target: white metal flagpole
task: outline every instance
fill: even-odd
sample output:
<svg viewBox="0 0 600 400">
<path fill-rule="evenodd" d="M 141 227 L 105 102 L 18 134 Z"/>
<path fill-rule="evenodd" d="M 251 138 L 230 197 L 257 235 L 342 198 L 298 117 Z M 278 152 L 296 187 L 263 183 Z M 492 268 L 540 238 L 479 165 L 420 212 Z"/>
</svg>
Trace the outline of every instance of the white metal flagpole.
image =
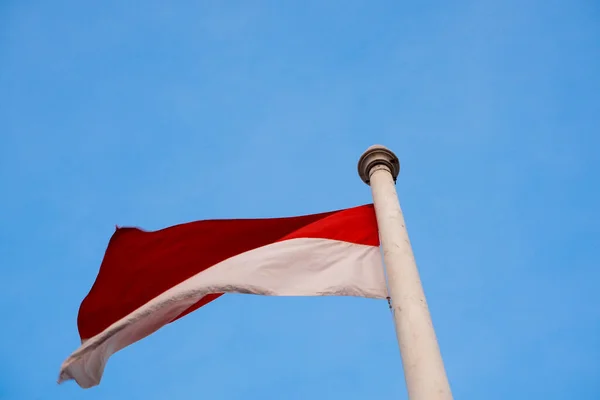
<svg viewBox="0 0 600 400">
<path fill-rule="evenodd" d="M 402 360 L 409 400 L 451 400 L 452 396 L 434 329 L 406 228 L 395 187 L 395 182 L 400 170 L 399 160 L 393 152 L 383 146 L 375 145 L 366 150 L 359 160 L 358 169 L 361 179 L 371 187 L 386 271 L 391 304 Z"/>
</svg>

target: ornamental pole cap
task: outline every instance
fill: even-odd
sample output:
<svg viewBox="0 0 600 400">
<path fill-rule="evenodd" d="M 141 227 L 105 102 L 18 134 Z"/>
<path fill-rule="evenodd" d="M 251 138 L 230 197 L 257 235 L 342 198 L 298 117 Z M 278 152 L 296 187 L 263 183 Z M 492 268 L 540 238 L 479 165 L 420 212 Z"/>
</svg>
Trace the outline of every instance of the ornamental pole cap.
<svg viewBox="0 0 600 400">
<path fill-rule="evenodd" d="M 374 145 L 370 147 L 363 153 L 358 162 L 358 172 L 360 177 L 366 184 L 370 184 L 370 173 L 372 168 L 377 165 L 385 165 L 389 170 L 395 182 L 400 170 L 400 165 L 398 157 L 390 150 L 384 146 L 380 145 Z"/>
</svg>

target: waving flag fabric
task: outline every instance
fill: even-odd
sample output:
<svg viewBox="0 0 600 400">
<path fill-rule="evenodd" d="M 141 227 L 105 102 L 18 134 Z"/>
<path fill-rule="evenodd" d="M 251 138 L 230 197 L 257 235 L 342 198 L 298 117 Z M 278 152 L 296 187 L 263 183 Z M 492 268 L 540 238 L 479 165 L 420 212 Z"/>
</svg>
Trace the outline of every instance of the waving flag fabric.
<svg viewBox="0 0 600 400">
<path fill-rule="evenodd" d="M 112 354 L 158 330 L 163 326 L 199 308 L 226 293 L 242 293 L 275 296 L 353 296 L 385 299 L 387 292 L 380 252 L 377 225 L 373 205 L 365 205 L 333 212 L 286 218 L 197 221 L 150 232 L 134 228 L 118 228 L 109 243 L 95 283 L 80 306 L 78 324 L 82 345 L 64 362 L 58 382 L 73 379 L 83 388 L 95 386 L 100 382 L 107 360 Z"/>
</svg>

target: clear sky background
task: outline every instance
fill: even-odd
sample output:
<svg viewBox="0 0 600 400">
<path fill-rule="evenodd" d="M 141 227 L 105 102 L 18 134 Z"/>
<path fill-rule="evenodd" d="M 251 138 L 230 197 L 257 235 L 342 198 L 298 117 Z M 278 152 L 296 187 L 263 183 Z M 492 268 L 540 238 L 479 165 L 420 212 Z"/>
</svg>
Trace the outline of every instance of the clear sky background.
<svg viewBox="0 0 600 400">
<path fill-rule="evenodd" d="M 273 298 L 229 294 L 110 358 L 101 386 L 85 391 L 72 382 L 56 385 L 60 364 L 79 344 L 75 320 L 80 302 L 91 287 L 115 224 L 155 229 L 196 219 L 286 216 L 326 211 L 370 202 L 370 190 L 357 176 L 356 161 L 369 144 L 382 143 L 395 151 L 403 163 L 398 188 L 455 399 L 600 399 L 600 136 L 600 7 L 598 1 L 322 1 L 100 1 L 0 1 L 0 399 L 22 400 L 83 399 L 404 399 L 406 394 L 392 319 L 385 301 L 348 298 Z"/>
</svg>

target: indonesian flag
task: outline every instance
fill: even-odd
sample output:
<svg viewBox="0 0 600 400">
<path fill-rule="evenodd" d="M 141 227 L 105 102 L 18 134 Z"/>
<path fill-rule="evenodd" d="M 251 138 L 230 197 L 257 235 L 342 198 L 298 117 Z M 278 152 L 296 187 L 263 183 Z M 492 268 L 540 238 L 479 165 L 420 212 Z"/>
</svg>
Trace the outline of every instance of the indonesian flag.
<svg viewBox="0 0 600 400">
<path fill-rule="evenodd" d="M 81 387 L 88 388 L 99 384 L 108 358 L 116 352 L 214 300 L 225 293 L 241 293 L 276 296 L 354 296 L 380 299 L 388 296 L 379 247 L 378 231 L 373 204 L 353 208 L 318 214 L 285 218 L 221 220 L 207 220 L 188 223 L 150 232 L 134 228 L 118 228 L 110 240 L 95 283 L 81 304 L 77 321 L 82 344 L 62 365 L 58 383 L 74 378 Z"/>
</svg>

